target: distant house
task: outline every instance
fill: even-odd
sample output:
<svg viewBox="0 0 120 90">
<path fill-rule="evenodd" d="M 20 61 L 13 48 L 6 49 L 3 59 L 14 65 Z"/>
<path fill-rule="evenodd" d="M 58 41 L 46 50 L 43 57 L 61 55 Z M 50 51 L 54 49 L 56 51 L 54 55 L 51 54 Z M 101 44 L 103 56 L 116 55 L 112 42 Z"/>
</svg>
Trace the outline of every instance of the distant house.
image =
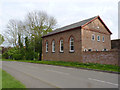
<svg viewBox="0 0 120 90">
<path fill-rule="evenodd" d="M 109 51 L 111 48 L 111 32 L 105 24 L 100 17 L 101 16 L 97 16 L 90 18 L 73 24 L 60 28 L 57 29 L 52 32 L 51 32 L 46 35 L 42 37 L 42 45 L 43 59 L 46 60 L 50 60 L 67 61 L 81 61 L 82 56 L 81 56 L 83 51 Z"/>
<path fill-rule="evenodd" d="M 111 40 L 111 49 L 120 49 L 120 39 L 113 39 L 115 40 Z"/>
</svg>

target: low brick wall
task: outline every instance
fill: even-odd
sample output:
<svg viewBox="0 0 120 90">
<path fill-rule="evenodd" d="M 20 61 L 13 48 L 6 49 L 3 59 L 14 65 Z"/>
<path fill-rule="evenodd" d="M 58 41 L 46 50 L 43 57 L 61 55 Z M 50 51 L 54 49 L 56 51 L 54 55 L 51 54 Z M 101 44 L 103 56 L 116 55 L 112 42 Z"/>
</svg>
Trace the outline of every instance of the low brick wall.
<svg viewBox="0 0 120 90">
<path fill-rule="evenodd" d="M 105 64 L 118 65 L 118 58 L 119 60 L 118 55 L 119 57 L 118 51 L 104 51 L 106 52 L 100 51 L 97 52 L 95 51 L 91 52 L 82 52 L 82 62 L 85 63 L 96 63 Z M 119 64 L 120 66 L 120 61 Z"/>
</svg>

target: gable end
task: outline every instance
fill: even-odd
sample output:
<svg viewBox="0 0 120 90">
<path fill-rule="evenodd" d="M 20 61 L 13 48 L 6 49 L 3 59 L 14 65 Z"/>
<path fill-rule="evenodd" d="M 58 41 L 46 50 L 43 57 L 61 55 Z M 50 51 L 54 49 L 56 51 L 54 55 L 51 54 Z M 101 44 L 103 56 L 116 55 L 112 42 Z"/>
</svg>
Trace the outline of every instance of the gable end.
<svg viewBox="0 0 120 90">
<path fill-rule="evenodd" d="M 82 27 L 84 27 L 93 21 L 97 19 L 101 20 L 100 21 L 104 26 L 111 35 L 112 33 L 109 29 L 105 24 L 101 18 L 99 17 L 101 16 L 97 16 L 97 17 L 93 19 L 80 27 L 84 28 Z"/>
</svg>

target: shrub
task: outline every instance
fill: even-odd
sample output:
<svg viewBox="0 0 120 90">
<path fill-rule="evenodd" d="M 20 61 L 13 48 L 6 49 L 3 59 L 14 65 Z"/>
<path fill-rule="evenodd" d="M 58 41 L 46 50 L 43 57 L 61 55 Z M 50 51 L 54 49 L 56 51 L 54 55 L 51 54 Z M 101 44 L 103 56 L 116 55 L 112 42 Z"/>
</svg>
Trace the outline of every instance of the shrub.
<svg viewBox="0 0 120 90">
<path fill-rule="evenodd" d="M 27 51 L 23 48 L 19 48 L 13 47 L 15 48 L 12 48 L 7 51 L 3 54 L 3 58 L 8 59 L 21 60 L 26 60 L 24 59 L 28 60 L 31 60 L 38 59 L 38 53 L 33 51 L 33 49 L 28 49 L 28 51 Z"/>
<path fill-rule="evenodd" d="M 19 52 L 19 48 L 12 48 L 10 49 L 4 53 L 3 54 L 3 58 L 7 59 L 10 58 L 8 59 L 12 59 L 16 58 L 16 55 L 14 54 L 21 54 Z M 15 57 L 14 58 L 14 56 L 15 56 Z"/>
<path fill-rule="evenodd" d="M 12 58 L 16 60 L 22 60 L 23 58 L 22 54 L 14 54 Z"/>
<path fill-rule="evenodd" d="M 32 51 L 30 52 L 26 52 L 25 56 L 26 60 L 34 60 L 34 58 L 37 59 L 38 58 L 38 54 L 36 52 Z"/>
<path fill-rule="evenodd" d="M 2 58 L 8 59 L 9 57 L 7 52 L 5 52 L 2 54 Z"/>
<path fill-rule="evenodd" d="M 11 60 L 12 59 L 13 59 L 15 54 L 19 54 L 19 49 L 17 48 L 11 48 L 10 51 L 9 49 L 7 53 Z"/>
</svg>

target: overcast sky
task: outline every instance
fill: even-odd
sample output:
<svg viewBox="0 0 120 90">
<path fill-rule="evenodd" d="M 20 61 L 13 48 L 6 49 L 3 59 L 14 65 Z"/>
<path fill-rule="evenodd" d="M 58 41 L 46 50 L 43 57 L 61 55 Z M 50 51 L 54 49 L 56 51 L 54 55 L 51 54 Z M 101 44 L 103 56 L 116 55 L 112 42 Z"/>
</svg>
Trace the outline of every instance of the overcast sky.
<svg viewBox="0 0 120 90">
<path fill-rule="evenodd" d="M 0 33 L 2 33 L 5 29 L 6 24 L 7 24 L 10 19 L 24 20 L 24 18 L 28 12 L 36 10 L 44 11 L 48 13 L 49 15 L 53 16 L 57 19 L 58 25 L 58 27 L 60 27 L 77 22 L 85 19 L 93 17 L 99 15 L 111 31 L 113 33 L 111 37 L 113 39 L 117 39 L 118 37 L 118 1 L 120 0 L 0 0 Z"/>
</svg>

